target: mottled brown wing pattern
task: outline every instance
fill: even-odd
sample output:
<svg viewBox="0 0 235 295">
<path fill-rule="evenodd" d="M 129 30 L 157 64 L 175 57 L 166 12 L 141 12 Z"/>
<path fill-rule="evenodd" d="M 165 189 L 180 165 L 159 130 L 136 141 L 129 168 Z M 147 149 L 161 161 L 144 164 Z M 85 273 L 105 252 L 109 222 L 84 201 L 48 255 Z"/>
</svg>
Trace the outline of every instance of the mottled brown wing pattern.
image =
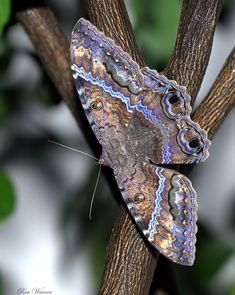
<svg viewBox="0 0 235 295">
<path fill-rule="evenodd" d="M 163 254 L 175 262 L 186 265 L 192 265 L 195 258 L 195 249 L 197 226 L 196 227 L 197 215 L 197 210 L 196 193 L 191 184 L 188 178 L 177 172 L 172 170 L 145 163 L 141 165 L 137 163 L 134 167 L 135 172 L 124 180 L 120 185 L 120 189 L 124 197 L 127 206 L 139 227 L 150 242 L 155 247 Z"/>
<path fill-rule="evenodd" d="M 140 69 L 130 56 L 89 22 L 81 18 L 75 26 L 72 34 L 71 49 L 71 58 L 73 74 L 80 99 L 91 126 L 97 138 L 102 145 L 102 163 L 108 165 L 113 169 L 116 180 L 125 202 L 137 224 L 152 245 L 168 258 L 177 263 L 187 265 L 192 265 L 195 255 L 197 209 L 196 194 L 189 179 L 175 171 L 154 164 L 183 163 L 203 162 L 208 155 L 209 142 L 204 131 L 190 118 L 191 109 L 190 99 L 184 88 L 169 80 L 165 77 L 147 68 Z"/>
<path fill-rule="evenodd" d="M 190 98 L 186 92 L 184 87 L 176 85 L 176 82 L 168 80 L 167 78 L 146 67 L 141 70 L 144 77 L 142 91 L 139 96 L 135 111 L 133 112 L 132 119 L 130 126 L 130 133 L 133 139 L 137 142 L 136 146 L 145 146 L 145 157 L 149 158 L 153 162 L 157 164 L 179 164 L 194 163 L 203 161 L 209 156 L 208 149 L 210 143 L 204 130 L 195 122 L 191 120 L 190 115 L 191 113 Z M 151 145 L 147 144 L 151 141 Z"/>
<path fill-rule="evenodd" d="M 118 129 L 125 129 L 128 124 L 135 105 L 138 99 L 137 94 L 143 78 L 138 65 L 133 61 L 129 60 L 127 54 L 120 50 L 111 39 L 109 39 L 102 34 L 93 26 L 85 20 L 81 19 L 76 25 L 72 33 L 71 50 L 71 54 L 72 68 L 79 96 L 89 121 L 98 139 L 103 145 L 106 138 L 106 129 L 113 125 Z"/>
</svg>

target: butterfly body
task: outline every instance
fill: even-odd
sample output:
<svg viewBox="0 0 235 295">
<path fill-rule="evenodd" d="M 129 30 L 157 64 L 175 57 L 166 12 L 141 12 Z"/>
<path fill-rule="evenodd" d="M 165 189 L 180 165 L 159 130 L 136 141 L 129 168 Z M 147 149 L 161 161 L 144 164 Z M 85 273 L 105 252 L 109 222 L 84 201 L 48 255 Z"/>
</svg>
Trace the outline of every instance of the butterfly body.
<svg viewBox="0 0 235 295">
<path fill-rule="evenodd" d="M 141 69 L 125 52 L 88 21 L 80 19 L 75 26 L 72 34 L 71 47 L 71 57 L 73 74 L 80 99 L 88 120 L 98 140 L 102 146 L 102 154 L 100 162 L 112 168 L 121 193 L 128 208 L 140 229 L 153 246 L 170 259 L 180 264 L 189 265 L 193 263 L 195 255 L 197 209 L 196 194 L 189 179 L 181 174 L 171 169 L 163 168 L 162 164 L 169 164 L 196 163 L 205 160 L 208 156 L 209 141 L 206 136 L 206 132 L 196 123 L 191 120 L 190 115 L 191 111 L 190 98 L 183 87 L 152 70 L 146 67 Z"/>
</svg>

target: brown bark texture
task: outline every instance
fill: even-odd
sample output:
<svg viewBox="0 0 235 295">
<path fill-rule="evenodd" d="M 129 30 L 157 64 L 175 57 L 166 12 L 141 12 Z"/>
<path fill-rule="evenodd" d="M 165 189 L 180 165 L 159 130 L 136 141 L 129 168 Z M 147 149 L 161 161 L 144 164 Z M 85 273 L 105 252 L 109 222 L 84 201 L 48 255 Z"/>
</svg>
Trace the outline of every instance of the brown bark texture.
<svg viewBox="0 0 235 295">
<path fill-rule="evenodd" d="M 58 92 L 69 108 L 82 130 L 85 131 L 84 134 L 91 148 L 98 158 L 100 148 L 90 127 L 89 127 L 77 95 L 77 92 L 74 86 L 74 80 L 71 74 L 70 63 L 69 43 L 64 34 L 61 28 L 58 20 L 54 13 L 49 8 L 45 6 L 44 1 L 38 0 L 28 0 L 21 2 L 13 1 L 16 18 L 21 24 L 30 38 L 35 47 L 37 53 L 48 75 L 51 79 Z"/>
<path fill-rule="evenodd" d="M 99 294 L 134 294 L 148 294 L 159 254 L 148 244 L 135 225 L 125 206 L 121 204 L 112 232 L 108 247 L 105 266 Z M 205 73 L 210 54 L 215 27 L 222 4 L 220 0 L 203 1 L 189 0 L 184 0 L 177 37 L 176 44 L 172 57 L 164 73 L 168 77 L 175 80 L 181 85 L 185 85 L 192 98 L 193 103 L 199 89 Z M 79 123 L 83 125 L 82 111 L 75 92 L 70 70 L 68 44 L 60 28 L 59 23 L 52 11 L 43 5 L 35 7 L 31 5 L 17 10 L 16 15 L 18 20 L 23 26 L 31 39 L 42 62 L 57 89 Z M 116 43 L 131 55 L 133 59 L 143 66 L 144 62 L 138 50 L 133 32 L 123 0 L 86 0 L 90 20 L 108 36 L 112 37 Z M 235 102 L 234 67 L 235 52 L 233 51 L 227 61 L 209 93 L 198 108 L 193 117 L 207 131 L 211 140 Z"/>
<path fill-rule="evenodd" d="M 65 101 L 73 113 L 75 117 L 79 117 L 76 96 L 74 89 L 73 77 L 71 76 L 69 50 L 69 44 L 61 29 L 57 18 L 51 10 L 44 6 L 40 6 L 38 7 L 32 7 L 21 10 L 16 13 L 17 18 L 23 26 L 35 46 L 37 52 L 52 81 L 53 81 L 58 91 Z"/>
<path fill-rule="evenodd" d="M 203 101 L 197 108 L 193 116 L 193 118 L 195 121 L 200 123 L 201 127 L 207 130 L 210 140 L 212 140 L 217 131 L 230 111 L 233 107 L 235 103 L 235 48 L 234 48 L 227 59 L 222 69 L 213 85 L 211 89 Z"/>
</svg>

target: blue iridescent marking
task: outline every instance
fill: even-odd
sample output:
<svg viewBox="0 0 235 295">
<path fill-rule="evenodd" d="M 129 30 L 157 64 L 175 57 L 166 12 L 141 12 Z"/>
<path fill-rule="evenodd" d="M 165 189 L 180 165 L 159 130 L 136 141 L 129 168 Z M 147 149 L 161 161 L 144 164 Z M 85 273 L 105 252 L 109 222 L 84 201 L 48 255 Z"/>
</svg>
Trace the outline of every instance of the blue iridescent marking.
<svg viewBox="0 0 235 295">
<path fill-rule="evenodd" d="M 136 106 L 137 110 L 141 111 L 146 117 L 153 121 L 157 121 L 157 117 L 153 110 L 149 109 L 146 105 L 142 105 L 141 100 L 139 100 L 136 104 Z"/>
<path fill-rule="evenodd" d="M 156 192 L 155 203 L 155 207 L 153 213 L 152 211 L 151 219 L 149 223 L 148 229 L 149 235 L 149 239 L 152 240 L 154 239 L 155 229 L 156 225 L 158 224 L 157 217 L 160 215 L 161 207 L 160 203 L 162 199 L 161 194 L 162 194 L 164 189 L 165 179 L 164 175 L 162 174 L 163 170 L 163 168 L 161 168 L 157 167 L 155 171 L 156 173 L 159 177 L 159 186 Z"/>
<path fill-rule="evenodd" d="M 167 163 L 166 164 L 170 163 L 172 154 L 170 144 L 170 139 L 168 139 L 162 153 L 163 161 L 163 163 Z"/>
<path fill-rule="evenodd" d="M 106 86 L 104 81 L 102 81 L 98 78 L 94 78 L 90 72 L 86 73 L 82 67 L 77 67 L 74 63 L 73 65 L 73 69 L 80 77 L 93 84 L 101 87 L 104 91 L 109 93 L 112 97 L 115 97 L 121 99 L 121 101 L 125 103 L 127 108 L 128 112 L 132 112 L 135 108 L 135 106 L 132 106 L 130 102 L 130 99 L 122 94 L 123 93 L 113 91 L 112 86 Z"/>
</svg>

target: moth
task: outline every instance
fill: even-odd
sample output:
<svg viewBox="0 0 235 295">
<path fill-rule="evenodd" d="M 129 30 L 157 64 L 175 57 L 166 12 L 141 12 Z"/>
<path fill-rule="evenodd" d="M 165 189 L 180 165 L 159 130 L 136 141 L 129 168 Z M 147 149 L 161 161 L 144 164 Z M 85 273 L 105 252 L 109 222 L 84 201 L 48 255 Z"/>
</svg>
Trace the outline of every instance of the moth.
<svg viewBox="0 0 235 295">
<path fill-rule="evenodd" d="M 195 122 L 191 120 L 190 96 L 186 93 L 186 89 L 157 72 L 146 67 L 140 68 L 131 57 L 87 20 L 81 18 L 76 24 L 72 32 L 70 51 L 71 55 L 71 66 L 76 85 L 77 91 L 89 123 L 102 147 L 101 163 L 112 168 L 116 181 L 126 205 L 139 228 L 152 245 L 161 253 L 174 262 L 184 265 L 192 265 L 195 258 L 197 208 L 196 193 L 189 179 L 176 171 L 165 167 L 164 164 L 178 164 L 197 163 L 205 160 L 208 156 L 209 141 L 206 132 Z"/>
</svg>

